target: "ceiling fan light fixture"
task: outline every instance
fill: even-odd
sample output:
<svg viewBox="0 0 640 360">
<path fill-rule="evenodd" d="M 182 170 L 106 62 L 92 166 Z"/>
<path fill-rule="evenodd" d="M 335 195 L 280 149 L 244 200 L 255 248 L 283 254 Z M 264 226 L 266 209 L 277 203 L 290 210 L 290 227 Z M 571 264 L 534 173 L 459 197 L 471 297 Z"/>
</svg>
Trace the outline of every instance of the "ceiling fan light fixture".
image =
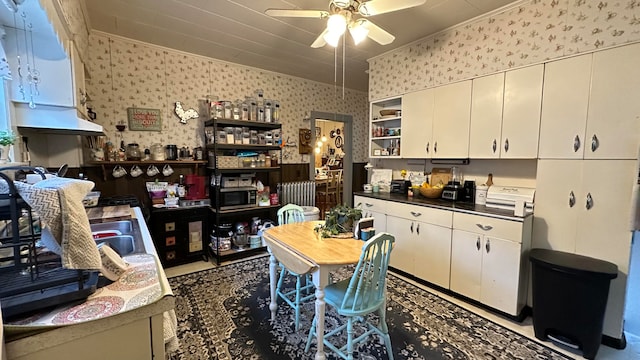
<svg viewBox="0 0 640 360">
<path fill-rule="evenodd" d="M 329 17 L 327 23 L 327 29 L 329 33 L 337 33 L 338 37 L 344 33 L 346 29 L 347 25 L 347 21 L 345 17 L 341 14 L 334 14 Z"/>
<path fill-rule="evenodd" d="M 340 8 L 345 8 L 349 6 L 350 5 L 350 1 L 348 0 L 334 0 L 333 3 L 336 6 Z"/>
<path fill-rule="evenodd" d="M 357 45 L 367 38 L 369 30 L 366 24 L 368 22 L 364 19 L 360 19 L 353 22 L 349 25 L 349 31 L 354 41 L 355 45 Z"/>
<path fill-rule="evenodd" d="M 340 37 L 343 35 L 340 33 L 328 31 L 323 37 L 323 38 L 327 44 L 331 45 L 333 47 L 337 47 L 339 43 Z"/>
</svg>

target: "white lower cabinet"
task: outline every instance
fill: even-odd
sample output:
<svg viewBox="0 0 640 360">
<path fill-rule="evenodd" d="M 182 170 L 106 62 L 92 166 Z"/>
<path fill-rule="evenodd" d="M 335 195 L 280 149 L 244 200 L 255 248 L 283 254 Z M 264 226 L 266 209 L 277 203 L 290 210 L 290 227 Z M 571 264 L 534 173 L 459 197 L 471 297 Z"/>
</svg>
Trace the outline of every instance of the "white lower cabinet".
<svg viewBox="0 0 640 360">
<path fill-rule="evenodd" d="M 451 246 L 451 211 L 409 205 L 405 205 L 402 210 L 392 215 L 388 214 L 386 227 L 388 232 L 395 236 L 396 241 L 390 260 L 391 266 L 434 284 L 447 289 L 449 285 Z"/>
<path fill-rule="evenodd" d="M 354 196 L 354 207 L 362 209 L 362 217 L 370 217 L 374 218 L 374 227 L 377 233 L 386 232 L 386 216 L 385 205 L 387 202 L 383 200 L 373 199 L 360 196 Z"/>
<path fill-rule="evenodd" d="M 517 316 L 526 304 L 527 274 L 528 265 L 525 254 L 529 247 L 531 234 L 531 217 L 525 218 L 523 222 L 498 219 L 483 216 L 460 213 L 454 213 L 451 249 L 451 266 L 450 289 L 455 292 L 511 315 Z"/>
</svg>

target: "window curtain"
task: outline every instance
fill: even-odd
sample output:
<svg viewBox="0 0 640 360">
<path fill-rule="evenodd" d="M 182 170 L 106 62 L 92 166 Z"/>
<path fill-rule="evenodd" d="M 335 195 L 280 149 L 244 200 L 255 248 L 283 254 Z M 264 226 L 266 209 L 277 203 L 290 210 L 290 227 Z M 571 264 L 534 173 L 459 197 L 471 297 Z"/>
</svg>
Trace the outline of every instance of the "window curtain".
<svg viewBox="0 0 640 360">
<path fill-rule="evenodd" d="M 0 78 L 4 79 L 5 80 L 12 80 L 11 73 L 4 48 L 4 44 L 0 40 Z M 0 29 L 0 38 L 3 40 L 6 34 L 5 31 L 1 26 Z"/>
</svg>

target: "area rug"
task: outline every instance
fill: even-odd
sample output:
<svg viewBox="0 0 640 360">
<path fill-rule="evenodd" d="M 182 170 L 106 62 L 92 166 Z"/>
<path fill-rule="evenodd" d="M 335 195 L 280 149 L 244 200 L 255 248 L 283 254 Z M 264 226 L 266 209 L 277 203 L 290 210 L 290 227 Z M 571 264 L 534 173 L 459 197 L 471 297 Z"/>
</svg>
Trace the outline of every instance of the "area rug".
<svg viewBox="0 0 640 360">
<path fill-rule="evenodd" d="M 180 347 L 170 358 L 187 360 L 206 359 L 313 359 L 316 348 L 315 338 L 308 353 L 304 352 L 308 332 L 314 313 L 313 301 L 306 303 L 301 312 L 300 330 L 295 331 L 293 310 L 280 300 L 275 323 L 270 322 L 268 255 L 169 279 L 176 301 Z M 395 359 L 570 359 L 560 353 L 475 314 L 418 287 L 389 272 L 388 287 L 387 320 Z M 372 336 L 369 341 L 361 343 L 354 355 L 356 359 L 387 359 L 386 349 L 377 336 Z M 326 329 L 331 330 L 345 321 L 327 305 Z M 351 276 L 347 268 L 332 274 L 334 280 Z M 327 351 L 327 360 L 339 359 L 335 354 Z M 286 286 L 293 287 L 295 282 L 291 281 Z"/>
</svg>

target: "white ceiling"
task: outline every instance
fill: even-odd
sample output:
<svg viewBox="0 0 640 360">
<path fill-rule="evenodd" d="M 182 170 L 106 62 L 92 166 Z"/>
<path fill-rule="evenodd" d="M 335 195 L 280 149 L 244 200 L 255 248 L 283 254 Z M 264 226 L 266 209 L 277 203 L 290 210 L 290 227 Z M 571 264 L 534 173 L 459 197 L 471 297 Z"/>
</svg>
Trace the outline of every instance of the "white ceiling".
<svg viewBox="0 0 640 360">
<path fill-rule="evenodd" d="M 91 29 L 97 30 L 153 44 L 244 65 L 305 78 L 330 84 L 334 84 L 334 48 L 328 45 L 315 50 L 309 46 L 326 26 L 326 20 L 303 18 L 274 18 L 263 14 L 267 8 L 328 10 L 329 0 L 86 0 Z M 368 39 L 356 47 L 347 36 L 345 87 L 364 91 L 368 91 L 367 59 L 399 47 L 508 4 L 514 0 L 427 0 L 426 4 L 413 8 L 374 16 L 369 19 L 395 36 L 395 41 L 389 45 L 383 46 Z M 338 83 L 341 83 L 341 64 L 339 59 Z M 339 58 L 343 55 L 340 49 Z"/>
</svg>

